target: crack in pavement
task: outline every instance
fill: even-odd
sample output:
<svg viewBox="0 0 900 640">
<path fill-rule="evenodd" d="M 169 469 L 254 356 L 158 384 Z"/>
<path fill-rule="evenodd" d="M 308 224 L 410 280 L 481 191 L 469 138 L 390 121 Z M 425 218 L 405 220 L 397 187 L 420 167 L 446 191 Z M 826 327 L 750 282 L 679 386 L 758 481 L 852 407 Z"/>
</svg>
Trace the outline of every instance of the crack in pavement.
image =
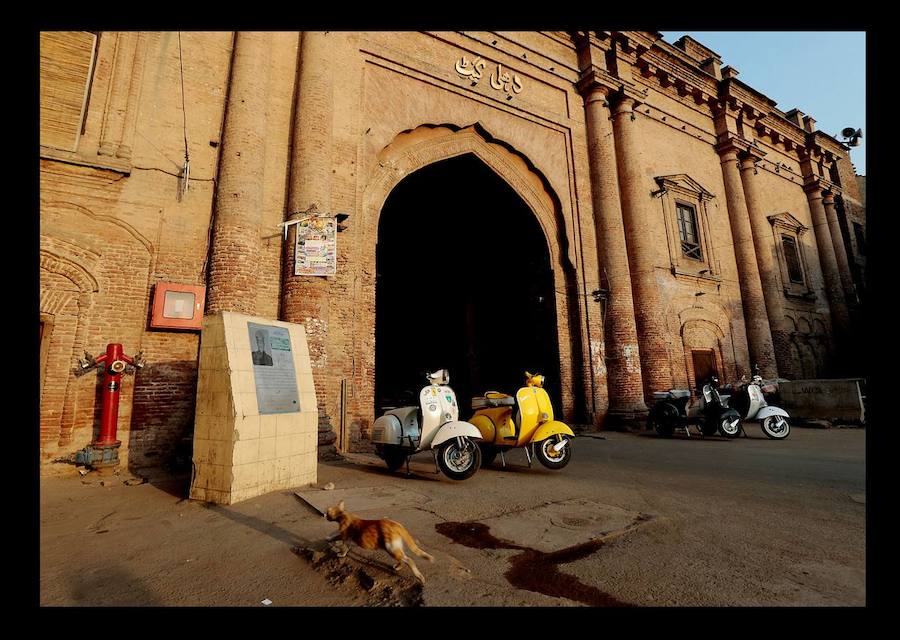
<svg viewBox="0 0 900 640">
<path fill-rule="evenodd" d="M 92 525 L 89 525 L 86 529 L 86 531 L 95 531 L 99 530 L 102 523 L 108 518 L 118 512 L 115 510 L 103 516 Z"/>
</svg>

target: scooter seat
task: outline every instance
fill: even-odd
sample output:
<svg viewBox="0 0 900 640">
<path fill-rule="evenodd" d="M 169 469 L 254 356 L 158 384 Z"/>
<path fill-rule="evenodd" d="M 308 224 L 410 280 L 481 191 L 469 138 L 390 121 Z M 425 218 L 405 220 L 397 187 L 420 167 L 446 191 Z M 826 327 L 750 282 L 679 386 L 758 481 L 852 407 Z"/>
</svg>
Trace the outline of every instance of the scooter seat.
<svg viewBox="0 0 900 640">
<path fill-rule="evenodd" d="M 472 409 L 493 408 L 504 406 L 515 406 L 515 398 L 511 397 L 492 398 L 484 397 L 473 397 L 471 405 Z"/>
<path fill-rule="evenodd" d="M 671 389 L 667 391 L 657 392 L 653 392 L 653 396 L 655 400 L 665 400 L 687 398 L 691 396 L 690 390 L 684 389 Z"/>
</svg>

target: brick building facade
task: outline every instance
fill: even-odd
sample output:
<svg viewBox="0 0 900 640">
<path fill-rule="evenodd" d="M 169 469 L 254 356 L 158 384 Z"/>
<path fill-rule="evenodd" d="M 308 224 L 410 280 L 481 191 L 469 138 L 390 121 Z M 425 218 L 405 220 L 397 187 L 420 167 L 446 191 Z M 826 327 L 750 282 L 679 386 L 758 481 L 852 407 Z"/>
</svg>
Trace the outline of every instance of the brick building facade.
<svg viewBox="0 0 900 640">
<path fill-rule="evenodd" d="M 542 372 L 557 383 L 564 418 L 593 424 L 641 414 L 652 390 L 693 386 L 696 375 L 712 370 L 733 381 L 758 363 L 765 375 L 795 378 L 858 374 L 849 346 L 863 297 L 865 204 L 846 149 L 797 109 L 783 112 L 757 88 L 749 87 L 713 52 L 687 36 L 672 45 L 653 32 L 271 33 L 52 32 L 41 35 L 40 281 L 41 285 L 41 451 L 45 463 L 88 444 L 99 420 L 99 377 L 76 378 L 70 371 L 84 349 L 99 354 L 108 342 L 122 342 L 127 354 L 143 350 L 148 366 L 124 383 L 119 424 L 123 458 L 134 467 L 161 465 L 192 430 L 200 334 L 149 328 L 149 308 L 157 282 L 207 285 L 206 312 L 230 310 L 304 324 L 312 357 L 323 448 L 364 449 L 377 404 L 376 334 L 392 320 L 376 317 L 378 279 L 392 258 L 379 253 L 381 213 L 414 173 L 434 165 L 475 202 L 484 196 L 455 157 L 475 158 L 512 190 L 539 230 L 548 287 L 519 305 L 551 297 L 553 335 L 534 336 L 515 324 L 516 310 L 507 311 L 516 340 L 554 342 L 559 364 Z M 335 276 L 294 276 L 294 226 L 283 241 L 283 223 L 312 211 L 351 214 L 339 237 Z M 445 324 L 429 318 L 439 332 L 476 331 L 487 305 L 450 293 Z M 467 253 L 488 282 L 499 260 L 518 261 L 514 246 L 501 245 L 495 254 L 480 244 Z M 465 304 L 476 307 L 467 324 L 448 324 Z M 411 242 L 428 242 L 413 224 L 405 228 Z M 395 335 L 398 357 L 411 348 Z M 452 274 L 443 274 L 441 284 L 453 291 Z"/>
</svg>

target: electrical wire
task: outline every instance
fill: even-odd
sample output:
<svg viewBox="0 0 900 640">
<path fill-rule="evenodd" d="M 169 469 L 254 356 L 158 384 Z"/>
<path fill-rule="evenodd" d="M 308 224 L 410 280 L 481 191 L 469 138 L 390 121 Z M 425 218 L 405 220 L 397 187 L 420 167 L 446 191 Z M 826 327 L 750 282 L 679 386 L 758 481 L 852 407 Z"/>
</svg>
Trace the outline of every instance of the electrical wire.
<svg viewBox="0 0 900 640">
<path fill-rule="evenodd" d="M 179 30 L 178 35 L 180 75 L 183 122 L 183 129 L 185 148 L 185 162 L 182 171 L 182 178 L 183 182 L 180 196 L 183 197 L 188 188 L 190 164 L 187 133 L 186 120 L 185 92 L 184 85 L 183 57 L 182 50 L 181 33 Z"/>
</svg>

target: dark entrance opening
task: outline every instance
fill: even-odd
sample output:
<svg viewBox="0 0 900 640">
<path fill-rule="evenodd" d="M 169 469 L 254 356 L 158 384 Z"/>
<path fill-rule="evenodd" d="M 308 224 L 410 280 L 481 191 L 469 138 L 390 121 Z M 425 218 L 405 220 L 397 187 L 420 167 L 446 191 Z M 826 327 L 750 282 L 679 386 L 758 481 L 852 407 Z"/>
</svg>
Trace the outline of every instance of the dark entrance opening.
<svg viewBox="0 0 900 640">
<path fill-rule="evenodd" d="M 703 384 L 713 375 L 719 378 L 715 357 L 713 350 L 691 350 L 694 370 L 695 385 L 695 389 L 698 394 L 702 388 Z"/>
<path fill-rule="evenodd" d="M 460 404 L 460 420 L 471 416 L 470 399 L 490 389 L 512 394 L 523 384 L 525 371 L 546 375 L 545 386 L 557 411 L 561 413 L 560 366 L 553 273 L 546 238 L 532 211 L 508 184 L 475 156 L 467 154 L 426 166 L 403 179 L 387 198 L 378 224 L 376 299 L 375 411 L 378 416 L 384 406 L 415 403 L 426 372 L 446 367 Z"/>
</svg>

